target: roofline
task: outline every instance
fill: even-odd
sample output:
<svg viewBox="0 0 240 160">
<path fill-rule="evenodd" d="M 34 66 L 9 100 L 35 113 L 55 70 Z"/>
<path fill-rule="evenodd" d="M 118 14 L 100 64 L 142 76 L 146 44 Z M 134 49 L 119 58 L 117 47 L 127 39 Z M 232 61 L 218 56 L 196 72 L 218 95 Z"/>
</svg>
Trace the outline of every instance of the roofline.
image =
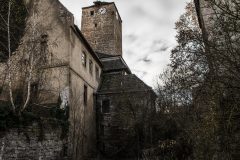
<svg viewBox="0 0 240 160">
<path fill-rule="evenodd" d="M 122 24 L 122 19 L 120 14 L 119 13 L 118 8 L 116 6 L 115 2 L 105 2 L 100 5 L 102 6 L 109 5 L 113 4 L 117 12 L 121 22 Z M 97 6 L 95 4 L 90 6 L 84 7 L 82 7 L 82 10 L 91 8 Z"/>
<path fill-rule="evenodd" d="M 102 62 L 103 61 L 114 60 L 122 57 L 119 55 L 115 55 L 117 56 L 110 56 L 108 57 L 100 58 Z"/>
<path fill-rule="evenodd" d="M 96 51 L 96 53 L 100 54 L 104 54 L 109 57 L 101 57 L 103 58 L 99 57 L 99 59 L 105 59 L 117 57 L 122 56 L 120 55 L 112 55 L 105 53 L 103 53 Z"/>
<path fill-rule="evenodd" d="M 197 14 L 198 20 L 198 22 L 201 29 L 202 27 L 202 21 L 201 16 L 200 5 L 200 1 L 198 0 L 194 0 L 195 8 Z"/>
<path fill-rule="evenodd" d="M 131 71 L 129 67 L 125 61 L 122 57 L 121 55 L 121 59 L 125 65 L 126 65 L 129 72 L 130 75 L 131 73 Z"/>
<path fill-rule="evenodd" d="M 113 92 L 105 90 L 100 90 L 96 93 L 100 95 L 107 94 L 118 94 L 125 93 L 140 92 L 149 92 L 147 91 L 152 92 L 156 95 L 153 91 L 152 89 L 144 89 L 146 90 L 142 89 L 144 90 L 125 90 L 117 91 Z"/>
<path fill-rule="evenodd" d="M 101 58 L 101 61 L 116 60 L 114 59 L 120 58 L 123 63 L 124 63 L 127 68 L 122 68 L 119 70 L 126 69 L 127 69 L 128 73 L 131 74 L 132 74 L 132 73 L 129 67 L 121 55 L 117 55 L 115 56 L 103 58 Z M 110 71 L 114 71 L 114 69 L 112 70 L 108 70 Z"/>
<path fill-rule="evenodd" d="M 82 42 L 83 42 L 86 47 L 95 60 L 97 61 L 99 65 L 103 68 L 103 65 L 98 57 L 90 45 L 81 32 L 79 28 L 75 25 L 70 27 L 72 28 L 74 32 L 80 40 Z"/>
<path fill-rule="evenodd" d="M 131 74 L 131 72 L 128 68 L 124 68 L 114 69 L 104 70 L 104 69 L 103 67 L 103 72 L 107 74 L 109 73 L 113 73 L 115 70 L 115 72 L 124 71 L 122 70 L 126 71 L 127 69 L 127 73 L 130 74 Z"/>
<path fill-rule="evenodd" d="M 70 14 L 74 17 L 72 18 L 75 18 L 72 12 L 69 11 L 69 9 L 67 9 L 67 7 L 62 4 L 63 3 L 59 1 L 61 0 L 57 0 L 57 1 L 61 6 L 62 7 Z"/>
<path fill-rule="evenodd" d="M 137 74 L 133 74 L 136 78 L 146 85 L 149 89 L 153 91 L 152 87 L 151 87 L 148 85 L 141 79 L 137 76 L 135 75 Z"/>
</svg>

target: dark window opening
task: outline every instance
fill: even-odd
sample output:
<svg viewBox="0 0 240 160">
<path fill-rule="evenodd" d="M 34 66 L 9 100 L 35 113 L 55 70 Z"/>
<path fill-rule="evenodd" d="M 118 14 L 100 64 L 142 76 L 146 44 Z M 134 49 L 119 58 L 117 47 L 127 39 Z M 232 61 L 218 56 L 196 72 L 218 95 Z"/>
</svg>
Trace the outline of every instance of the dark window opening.
<svg viewBox="0 0 240 160">
<path fill-rule="evenodd" d="M 110 100 L 106 99 L 108 100 L 103 100 L 102 105 L 102 112 L 105 113 L 109 113 L 110 111 Z"/>
<path fill-rule="evenodd" d="M 93 64 L 92 60 L 89 60 L 89 71 L 92 76 L 93 73 Z"/>
<path fill-rule="evenodd" d="M 100 135 L 104 136 L 104 125 L 100 125 Z"/>
<path fill-rule="evenodd" d="M 31 83 L 30 90 L 31 95 L 30 99 L 30 103 L 36 103 L 38 95 L 38 83 L 33 83 L 32 85 Z"/>
<path fill-rule="evenodd" d="M 64 144 L 63 151 L 63 155 L 64 157 L 68 156 L 68 146 L 65 146 Z"/>
<path fill-rule="evenodd" d="M 96 65 L 95 69 L 95 73 L 96 79 L 98 82 L 100 78 L 99 72 L 99 69 Z"/>
<path fill-rule="evenodd" d="M 87 87 L 88 86 L 84 85 L 84 105 L 87 105 Z"/>
<path fill-rule="evenodd" d="M 90 11 L 90 15 L 93 16 L 94 15 L 94 11 Z"/>
<path fill-rule="evenodd" d="M 97 23 L 95 23 L 95 27 L 97 27 Z"/>
</svg>

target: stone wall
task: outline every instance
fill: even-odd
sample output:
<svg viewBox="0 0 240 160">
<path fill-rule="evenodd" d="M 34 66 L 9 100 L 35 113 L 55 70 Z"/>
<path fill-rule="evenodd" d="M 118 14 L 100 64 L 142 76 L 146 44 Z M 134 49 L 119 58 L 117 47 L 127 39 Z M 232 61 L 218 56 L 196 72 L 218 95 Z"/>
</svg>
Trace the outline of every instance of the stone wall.
<svg viewBox="0 0 240 160">
<path fill-rule="evenodd" d="M 5 132 L 0 132 L 0 160 L 57 160 L 66 159 L 67 149 L 67 143 L 66 139 L 61 139 L 62 131 L 61 127 L 54 128 L 49 126 L 48 127 L 40 128 L 39 124 L 33 123 L 31 126 L 20 128 L 11 129 Z"/>
<path fill-rule="evenodd" d="M 102 3 L 104 4 L 95 5 L 91 7 L 83 8 L 82 15 L 82 31 L 84 35 L 88 41 L 95 51 L 102 53 L 110 54 L 115 55 L 122 55 L 122 22 L 114 3 Z M 103 10 L 102 12 L 100 11 Z"/>
<path fill-rule="evenodd" d="M 141 141 L 146 144 L 152 142 L 150 122 L 150 117 L 155 111 L 155 96 L 149 91 L 135 92 L 130 92 L 107 94 L 98 94 L 97 99 L 97 116 L 98 144 L 98 149 L 106 156 L 110 156 L 125 157 L 132 156 L 136 149 L 136 138 L 134 141 L 135 131 L 134 124 L 138 123 L 142 125 L 141 127 L 143 130 L 144 135 L 141 135 L 145 138 L 141 139 Z M 104 101 L 109 99 L 109 109 L 104 109 Z"/>
</svg>

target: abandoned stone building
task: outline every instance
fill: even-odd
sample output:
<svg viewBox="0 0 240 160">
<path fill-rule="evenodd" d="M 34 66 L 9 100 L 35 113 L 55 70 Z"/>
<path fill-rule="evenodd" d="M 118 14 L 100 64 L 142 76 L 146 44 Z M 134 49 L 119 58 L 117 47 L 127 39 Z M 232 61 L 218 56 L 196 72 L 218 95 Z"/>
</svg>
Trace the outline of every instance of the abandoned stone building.
<svg viewBox="0 0 240 160">
<path fill-rule="evenodd" d="M 30 86 L 37 91 L 32 93 L 35 100 L 31 105 L 32 111 L 41 112 L 39 108 L 42 107 L 48 108 L 56 104 L 62 110 L 69 108 L 69 114 L 68 118 L 69 126 L 69 131 L 67 135 L 64 139 L 57 138 L 59 130 L 53 128 L 46 131 L 48 135 L 46 139 L 39 143 L 35 137 L 35 129 L 29 129 L 30 135 L 27 143 L 22 136 L 17 136 L 16 130 L 10 130 L 3 136 L 0 139 L 1 150 L 0 159 L 59 159 L 64 157 L 72 159 L 90 159 L 101 153 L 107 155 L 117 152 L 122 148 L 125 147 L 122 153 L 126 151 L 128 146 L 116 145 L 125 139 L 120 139 L 127 133 L 119 124 L 128 126 L 132 122 L 131 114 L 126 114 L 134 111 L 137 115 L 155 112 L 155 100 L 156 96 L 152 88 L 148 86 L 135 75 L 131 71 L 122 56 L 122 20 L 114 2 L 103 2 L 97 1 L 91 6 L 82 9 L 82 22 L 81 31 L 74 23 L 74 16 L 57 0 L 24 0 L 25 4 L 28 8 L 28 16 L 26 22 L 27 29 L 22 38 L 21 43 L 12 57 L 13 66 L 16 68 L 16 75 L 20 75 L 22 68 L 17 67 L 20 63 L 24 63 L 26 57 L 32 54 L 24 51 L 29 47 L 26 40 L 30 37 L 40 37 L 47 44 L 44 50 L 46 62 L 41 67 L 41 75 L 39 72 L 33 73 L 34 77 Z M 9 91 L 8 86 L 5 81 L 7 66 L 3 61 L 1 64 L 1 77 L 0 81 L 3 86 L 3 90 L 0 96 L 0 101 L 9 101 Z M 12 76 L 12 82 L 13 98 L 16 97 L 15 91 L 22 87 L 20 83 L 22 76 Z M 146 134 L 145 142 L 151 140 L 151 127 L 147 125 L 143 128 Z M 148 122 L 148 118 L 146 117 L 140 120 Z M 47 112 L 43 112 L 43 117 L 47 115 Z"/>
</svg>

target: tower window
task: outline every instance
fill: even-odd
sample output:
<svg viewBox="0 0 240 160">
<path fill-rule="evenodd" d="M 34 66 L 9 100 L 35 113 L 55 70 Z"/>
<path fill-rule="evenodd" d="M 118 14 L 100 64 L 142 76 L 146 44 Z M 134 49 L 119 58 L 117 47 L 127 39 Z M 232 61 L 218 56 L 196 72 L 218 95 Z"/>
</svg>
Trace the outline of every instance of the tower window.
<svg viewBox="0 0 240 160">
<path fill-rule="evenodd" d="M 84 52 L 82 52 L 82 60 L 81 58 L 82 62 L 82 64 L 85 68 L 86 66 L 86 53 Z"/>
<path fill-rule="evenodd" d="M 93 72 L 93 64 L 92 60 L 89 60 L 89 72 L 92 76 Z"/>
<path fill-rule="evenodd" d="M 85 105 L 87 105 L 87 87 L 88 86 L 84 85 L 84 96 L 83 94 L 84 98 L 83 96 L 84 104 Z"/>
<path fill-rule="evenodd" d="M 97 27 L 97 23 L 95 23 L 95 27 Z"/>
<path fill-rule="evenodd" d="M 90 15 L 93 16 L 94 16 L 94 11 L 90 11 Z"/>
<path fill-rule="evenodd" d="M 102 102 L 102 112 L 105 113 L 109 113 L 110 111 L 110 100 L 108 99 L 104 100 Z"/>
</svg>

